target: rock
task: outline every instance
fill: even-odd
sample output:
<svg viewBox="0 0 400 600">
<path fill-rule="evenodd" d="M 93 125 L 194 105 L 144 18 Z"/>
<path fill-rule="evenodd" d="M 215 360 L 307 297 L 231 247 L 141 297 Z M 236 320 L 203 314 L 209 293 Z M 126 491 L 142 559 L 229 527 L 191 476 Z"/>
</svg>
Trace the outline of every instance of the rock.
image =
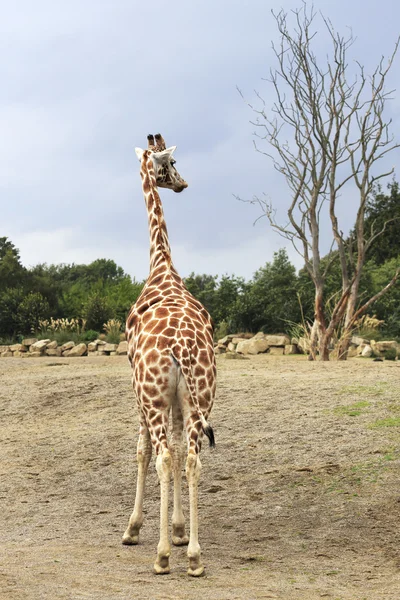
<svg viewBox="0 0 400 600">
<path fill-rule="evenodd" d="M 117 354 L 117 352 L 115 351 L 113 351 L 108 354 L 111 356 L 116 356 Z"/>
<path fill-rule="evenodd" d="M 290 340 L 289 336 L 285 335 L 266 335 L 265 338 L 264 338 L 268 345 L 269 346 L 279 347 L 283 347 L 290 344 Z"/>
<path fill-rule="evenodd" d="M 116 344 L 110 343 L 106 343 L 103 349 L 106 352 L 116 352 L 118 345 Z"/>
<path fill-rule="evenodd" d="M 98 346 L 102 346 L 106 345 L 106 342 L 104 340 L 100 339 L 96 339 L 93 343 L 94 343 Z"/>
<path fill-rule="evenodd" d="M 348 349 L 348 350 L 347 354 L 348 358 L 356 357 L 358 354 L 358 347 L 356 346 L 350 345 Z"/>
<path fill-rule="evenodd" d="M 291 340 L 291 344 L 294 345 L 296 345 L 296 347 L 299 343 L 299 338 L 297 338 L 293 337 Z"/>
<path fill-rule="evenodd" d="M 243 341 L 249 341 L 245 338 L 235 337 L 233 337 L 231 341 L 231 343 L 235 344 L 236 346 L 239 343 Z"/>
<path fill-rule="evenodd" d="M 298 348 L 302 353 L 306 354 L 309 352 L 310 348 L 310 342 L 308 338 L 304 337 L 300 337 L 298 340 L 298 345 L 297 343 Z"/>
<path fill-rule="evenodd" d="M 223 355 L 227 359 L 236 359 L 245 360 L 249 360 L 249 358 L 241 354 L 239 354 L 235 352 L 227 352 Z"/>
<path fill-rule="evenodd" d="M 226 336 L 218 340 L 218 345 L 225 345 L 229 343 L 230 339 L 228 336 Z"/>
<path fill-rule="evenodd" d="M 58 356 L 58 357 L 62 355 L 62 351 L 60 347 L 59 349 L 58 347 L 56 348 L 47 348 L 45 352 L 46 355 L 49 356 Z"/>
<path fill-rule="evenodd" d="M 358 336 L 352 336 L 350 344 L 351 343 L 352 345 L 359 346 L 363 344 L 368 344 L 368 340 L 365 340 L 365 339 Z"/>
<path fill-rule="evenodd" d="M 229 342 L 228 346 L 227 344 L 227 351 L 231 352 L 235 352 L 236 348 L 237 345 L 232 342 Z"/>
<path fill-rule="evenodd" d="M 37 338 L 27 338 L 22 340 L 22 345 L 27 346 L 25 347 L 30 347 L 30 346 L 38 341 Z"/>
<path fill-rule="evenodd" d="M 362 351 L 361 356 L 368 358 L 372 356 L 373 352 L 373 351 L 370 345 L 365 345 Z"/>
<path fill-rule="evenodd" d="M 22 352 L 17 350 L 13 352 L 13 357 L 17 358 L 22 357 L 25 352 Z"/>
<path fill-rule="evenodd" d="M 41 351 L 37 350 L 38 351 L 31 351 L 26 355 L 33 358 L 35 357 L 39 357 L 43 356 L 43 353 Z"/>
<path fill-rule="evenodd" d="M 0 355 L 3 358 L 9 358 L 13 356 L 13 353 L 10 351 L 3 351 Z"/>
<path fill-rule="evenodd" d="M 222 354 L 226 352 L 226 351 L 225 347 L 221 346 L 222 347 L 216 347 L 214 350 L 215 354 Z"/>
<path fill-rule="evenodd" d="M 236 348 L 236 352 L 242 354 L 250 354 L 254 355 L 265 352 L 269 346 L 265 339 L 255 339 L 251 338 L 251 339 L 238 343 Z"/>
<path fill-rule="evenodd" d="M 272 346 L 271 348 L 270 346 L 269 353 L 271 355 L 283 355 L 285 350 L 285 347 Z"/>
<path fill-rule="evenodd" d="M 379 353 L 383 353 L 392 348 L 398 350 L 398 345 L 396 341 L 380 341 L 375 343 L 374 350 L 376 349 Z"/>
<path fill-rule="evenodd" d="M 47 344 L 47 349 L 54 349 L 58 347 L 58 345 L 57 341 L 54 340 Z"/>
<path fill-rule="evenodd" d="M 69 350 L 73 348 L 75 345 L 76 344 L 72 341 L 71 341 L 64 343 L 61 347 L 63 354 L 64 356 L 64 352 Z"/>
<path fill-rule="evenodd" d="M 18 343 L 10 346 L 10 351 L 15 352 L 25 352 L 27 351 L 27 347 L 22 344 L 18 344 Z"/>
<path fill-rule="evenodd" d="M 70 357 L 77 357 L 84 356 L 87 352 L 87 347 L 85 343 L 80 343 L 75 346 L 69 350 L 66 352 L 68 352 L 67 356 Z M 62 354 L 65 355 L 65 353 Z"/>
<path fill-rule="evenodd" d="M 251 339 L 255 340 L 256 339 L 264 339 L 266 336 L 266 334 L 262 332 L 258 332 L 258 333 L 254 335 Z"/>
<path fill-rule="evenodd" d="M 121 341 L 119 345 L 118 346 L 116 353 L 119 355 L 127 355 L 128 351 L 128 342 L 126 341 Z"/>
<path fill-rule="evenodd" d="M 6 345 L 0 345 L 0 354 L 5 353 L 3 352 L 8 352 L 10 351 L 10 347 Z"/>
<path fill-rule="evenodd" d="M 285 345 L 284 352 L 285 355 L 296 354 L 297 354 L 297 346 L 294 344 L 287 344 L 289 345 Z"/>
<path fill-rule="evenodd" d="M 102 356 L 106 355 L 106 352 L 103 350 L 98 350 L 97 352 L 96 350 L 96 355 L 98 355 Z"/>
<path fill-rule="evenodd" d="M 29 349 L 30 352 L 44 352 L 45 348 L 46 348 L 47 344 L 51 342 L 50 339 L 45 339 L 36 342 L 32 344 L 31 345 Z"/>
<path fill-rule="evenodd" d="M 95 342 L 90 342 L 87 347 L 88 348 L 88 352 L 93 352 L 97 350 L 97 343 Z"/>
</svg>

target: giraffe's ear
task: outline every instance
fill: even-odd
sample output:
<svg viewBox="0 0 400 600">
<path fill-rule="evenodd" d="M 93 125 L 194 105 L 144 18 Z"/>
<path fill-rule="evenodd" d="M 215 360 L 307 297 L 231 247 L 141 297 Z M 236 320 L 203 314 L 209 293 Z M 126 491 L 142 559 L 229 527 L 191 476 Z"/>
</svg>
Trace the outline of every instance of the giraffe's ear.
<svg viewBox="0 0 400 600">
<path fill-rule="evenodd" d="M 140 162 L 142 161 L 142 158 L 144 150 L 138 147 L 136 147 L 135 150 L 137 156 Z"/>
<path fill-rule="evenodd" d="M 177 146 L 173 146 L 168 148 L 163 152 L 169 153 L 167 154 L 172 155 L 176 149 Z"/>
</svg>

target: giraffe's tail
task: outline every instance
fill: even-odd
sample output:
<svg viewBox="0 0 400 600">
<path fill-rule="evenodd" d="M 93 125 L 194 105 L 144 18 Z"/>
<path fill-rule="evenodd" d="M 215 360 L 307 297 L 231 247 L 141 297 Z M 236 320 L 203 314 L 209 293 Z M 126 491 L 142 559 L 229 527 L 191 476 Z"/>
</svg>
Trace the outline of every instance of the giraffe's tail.
<svg viewBox="0 0 400 600">
<path fill-rule="evenodd" d="M 209 446 L 215 449 L 215 438 L 213 430 L 207 421 L 199 405 L 196 392 L 196 387 L 194 381 L 191 367 L 189 361 L 178 359 L 172 354 L 173 359 L 179 366 L 184 377 L 193 407 L 197 413 L 202 426 L 203 433 L 205 434 L 209 441 Z"/>
</svg>

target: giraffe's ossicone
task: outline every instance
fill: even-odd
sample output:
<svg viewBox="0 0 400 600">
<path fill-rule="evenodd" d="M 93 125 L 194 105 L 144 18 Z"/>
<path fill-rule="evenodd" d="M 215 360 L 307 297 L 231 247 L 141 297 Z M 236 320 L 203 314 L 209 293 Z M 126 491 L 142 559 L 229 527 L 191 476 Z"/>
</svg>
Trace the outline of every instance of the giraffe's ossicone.
<svg viewBox="0 0 400 600">
<path fill-rule="evenodd" d="M 160 134 L 148 137 L 148 150 L 135 149 L 141 164 L 142 186 L 147 209 L 150 239 L 150 274 L 140 296 L 131 309 L 127 319 L 126 332 L 128 343 L 128 354 L 133 373 L 133 386 L 136 393 L 140 419 L 140 427 L 137 453 L 138 463 L 137 489 L 134 510 L 123 538 L 124 544 L 136 544 L 143 521 L 142 510 L 146 475 L 153 447 L 156 453 L 156 465 L 161 487 L 160 540 L 154 569 L 156 573 L 168 573 L 170 550 L 168 530 L 168 498 L 171 473 L 174 477 L 174 506 L 172 518 L 172 540 L 175 545 L 188 544 L 189 574 L 199 577 L 204 571 L 200 558 L 200 547 L 198 541 L 197 490 L 201 466 L 199 456 L 203 435 L 207 435 L 212 446 L 214 442 L 213 431 L 207 421 L 213 404 L 216 385 L 216 368 L 213 341 L 213 324 L 210 316 L 202 304 L 191 295 L 172 263 L 170 246 L 161 201 L 157 187 L 164 187 L 180 192 L 188 186 L 176 169 L 173 154 L 175 147 L 167 149 Z M 187 448 L 186 472 L 189 488 L 190 512 L 190 532 L 187 538 L 181 500 L 181 486 L 183 451 L 182 431 L 186 432 Z"/>
</svg>

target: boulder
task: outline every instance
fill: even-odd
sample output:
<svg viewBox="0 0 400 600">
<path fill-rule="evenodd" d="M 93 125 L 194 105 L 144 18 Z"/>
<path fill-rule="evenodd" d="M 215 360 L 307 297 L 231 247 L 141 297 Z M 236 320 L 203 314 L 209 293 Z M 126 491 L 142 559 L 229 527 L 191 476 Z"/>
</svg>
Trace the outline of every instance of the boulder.
<svg viewBox="0 0 400 600">
<path fill-rule="evenodd" d="M 22 344 L 27 347 L 31 347 L 30 346 L 38 341 L 37 338 L 26 338 L 22 340 Z"/>
<path fill-rule="evenodd" d="M 300 337 L 299 339 L 298 337 L 298 342 L 297 344 L 298 348 L 302 353 L 306 354 L 309 352 L 310 348 L 310 342 L 308 338 L 304 337 Z"/>
<path fill-rule="evenodd" d="M 286 344 L 284 350 L 284 354 L 287 355 L 293 354 L 297 354 L 297 346 L 294 344 Z"/>
<path fill-rule="evenodd" d="M 235 352 L 237 344 L 232 343 L 234 342 L 229 342 L 229 344 L 227 346 L 227 351 L 231 352 Z"/>
<path fill-rule="evenodd" d="M 27 355 L 30 357 L 39 357 L 43 356 L 43 353 L 41 351 L 37 350 L 38 351 L 30 351 Z"/>
<path fill-rule="evenodd" d="M 3 358 L 8 358 L 13 356 L 13 353 L 10 351 L 3 351 L 0 355 Z"/>
<path fill-rule="evenodd" d="M 54 349 L 58 347 L 58 345 L 57 341 L 54 340 L 47 344 L 47 349 Z"/>
<path fill-rule="evenodd" d="M 347 354 L 348 358 L 356 357 L 358 354 L 358 347 L 353 345 L 350 345 L 348 349 L 348 350 Z"/>
<path fill-rule="evenodd" d="M 384 353 L 388 350 L 390 349 L 394 349 L 398 350 L 398 345 L 396 341 L 380 341 L 375 343 L 374 350 L 375 352 L 375 348 L 379 353 Z"/>
<path fill-rule="evenodd" d="M 17 358 L 21 357 L 25 354 L 27 353 L 25 351 L 23 352 L 17 350 L 13 352 L 13 357 Z"/>
<path fill-rule="evenodd" d="M 72 341 L 71 341 L 64 343 L 61 347 L 61 349 L 63 353 L 71 349 L 75 346 L 75 343 Z"/>
<path fill-rule="evenodd" d="M 118 348 L 118 344 L 108 343 L 106 343 L 103 348 L 104 351 L 107 352 L 116 352 L 117 348 Z"/>
<path fill-rule="evenodd" d="M 241 354 L 239 354 L 235 352 L 226 352 L 224 355 L 225 359 L 234 359 L 245 360 L 249 360 L 249 358 Z"/>
<path fill-rule="evenodd" d="M 285 348 L 286 347 L 276 346 L 272 346 L 271 348 L 270 346 L 269 353 L 271 355 L 278 355 L 282 356 L 284 354 Z"/>
<path fill-rule="evenodd" d="M 255 339 L 251 338 L 253 339 L 246 340 L 239 343 L 236 348 L 236 352 L 242 354 L 250 354 L 254 355 L 265 352 L 269 346 L 265 339 Z"/>
<path fill-rule="evenodd" d="M 3 352 L 8 352 L 10 351 L 10 347 L 7 345 L 0 345 L 0 354 L 5 353 Z"/>
<path fill-rule="evenodd" d="M 289 336 L 285 335 L 266 335 L 264 338 L 268 345 L 269 346 L 279 347 L 283 347 L 290 344 L 290 340 Z"/>
<path fill-rule="evenodd" d="M 30 352 L 44 352 L 45 348 L 46 348 L 47 344 L 51 342 L 50 339 L 45 339 L 36 342 L 32 344 L 31 345 L 29 349 Z"/>
<path fill-rule="evenodd" d="M 368 358 L 372 356 L 373 352 L 373 351 L 370 345 L 365 345 L 362 351 L 361 355 L 364 357 Z"/>
<path fill-rule="evenodd" d="M 85 355 L 87 352 L 87 347 L 85 343 L 80 343 L 75 346 L 66 352 L 68 353 L 63 353 L 63 355 L 67 355 L 69 357 L 79 357 Z"/>
<path fill-rule="evenodd" d="M 98 350 L 97 352 L 96 350 L 96 355 L 98 355 L 102 356 L 106 355 L 106 352 L 103 350 Z"/>
<path fill-rule="evenodd" d="M 128 351 L 128 342 L 126 341 L 121 341 L 119 345 L 118 346 L 116 353 L 119 355 L 127 355 Z"/>
<path fill-rule="evenodd" d="M 359 346 L 363 344 L 368 344 L 368 340 L 365 340 L 365 339 L 358 336 L 352 336 L 351 340 L 351 344 L 357 346 Z"/>
<path fill-rule="evenodd" d="M 106 342 L 104 340 L 100 339 L 96 339 L 93 343 L 94 343 L 98 346 L 102 346 L 106 345 Z"/>
<path fill-rule="evenodd" d="M 56 348 L 47 348 L 45 352 L 46 355 L 49 356 L 60 356 L 62 355 L 62 351 L 60 347 L 59 349 L 58 347 Z"/>
<path fill-rule="evenodd" d="M 233 337 L 231 341 L 231 343 L 235 344 L 236 346 L 239 343 L 243 341 L 249 341 L 245 338 L 235 337 Z"/>
<path fill-rule="evenodd" d="M 255 340 L 256 339 L 262 339 L 266 337 L 266 334 L 262 332 L 258 332 L 258 333 L 254 335 L 251 339 Z"/>
<path fill-rule="evenodd" d="M 226 351 L 225 347 L 221 346 L 222 347 L 216 347 L 214 350 L 215 354 L 222 354 L 226 352 Z"/>
<path fill-rule="evenodd" d="M 97 343 L 95 342 L 90 342 L 87 347 L 88 348 L 88 352 L 95 352 L 97 349 Z"/>
<path fill-rule="evenodd" d="M 10 346 L 10 351 L 15 352 L 25 352 L 27 351 L 27 347 L 22 344 L 18 344 L 18 343 Z"/>
</svg>

